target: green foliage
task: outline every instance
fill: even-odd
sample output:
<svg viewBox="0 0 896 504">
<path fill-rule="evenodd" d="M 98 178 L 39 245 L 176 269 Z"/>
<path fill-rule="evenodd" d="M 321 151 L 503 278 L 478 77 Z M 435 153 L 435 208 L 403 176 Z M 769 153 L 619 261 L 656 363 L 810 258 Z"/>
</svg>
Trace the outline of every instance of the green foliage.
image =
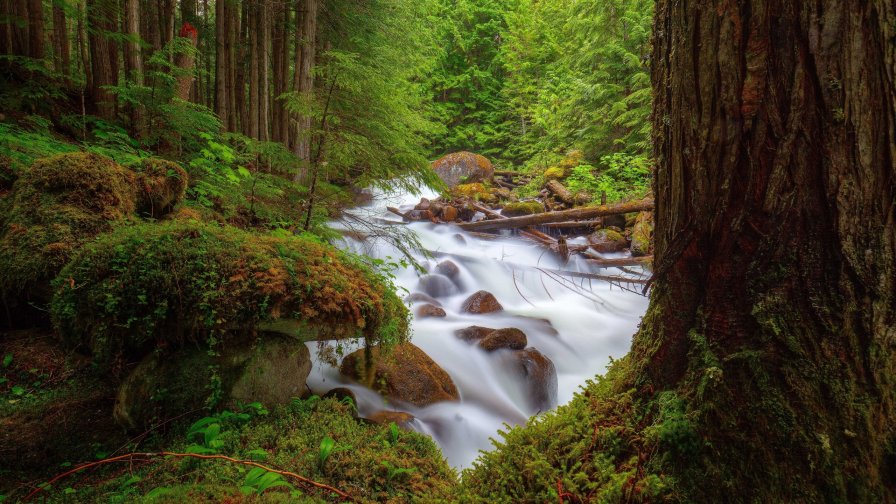
<svg viewBox="0 0 896 504">
<path fill-rule="evenodd" d="M 195 222 L 175 222 L 124 226 L 97 239 L 79 252 L 60 275 L 51 309 L 55 325 L 70 343 L 92 349 L 98 362 L 107 362 L 119 355 L 143 355 L 157 344 L 176 345 L 190 341 L 215 343 L 233 336 L 250 334 L 261 323 L 285 319 L 313 325 L 334 338 L 364 337 L 370 344 L 380 341 L 404 341 L 407 337 L 407 309 L 400 300 L 374 273 L 354 259 L 309 236 L 279 237 L 252 234 L 233 228 Z"/>
<path fill-rule="evenodd" d="M 622 153 L 617 153 L 601 157 L 602 170 L 598 170 L 590 165 L 584 164 L 574 167 L 566 180 L 567 188 L 574 192 L 585 192 L 591 195 L 595 201 L 599 201 L 602 193 L 606 194 L 608 202 L 613 202 L 632 197 L 642 196 L 648 191 L 651 180 L 651 176 L 648 159 L 642 156 L 634 156 Z"/>
<path fill-rule="evenodd" d="M 5 123 L 0 123 L 0 156 L 10 159 L 10 167 L 13 173 L 17 174 L 29 166 L 37 159 L 63 153 L 78 151 L 76 146 L 62 140 L 42 128 L 26 127 Z"/>
<path fill-rule="evenodd" d="M 417 499 L 438 502 L 449 501 L 456 484 L 456 474 L 446 463 L 437 447 L 428 436 L 412 432 L 403 433 L 390 447 L 382 444 L 385 427 L 362 422 L 353 417 L 351 407 L 336 400 L 314 397 L 273 411 L 267 416 L 254 417 L 246 422 L 222 426 L 221 433 L 213 439 L 221 442 L 217 452 L 237 459 L 252 460 L 252 454 L 263 450 L 268 454 L 264 465 L 273 469 L 293 472 L 346 491 L 358 502 L 405 502 Z M 329 495 L 321 491 L 313 492 L 305 487 L 294 489 L 289 478 L 267 471 L 219 461 L 182 460 L 171 458 L 158 460 L 149 465 L 136 465 L 123 476 L 111 465 L 90 473 L 67 493 L 57 490 L 44 495 L 49 502 L 85 502 L 108 501 L 109 494 L 124 494 L 126 484 L 130 502 L 180 501 L 201 502 L 243 501 L 245 494 L 264 502 L 328 502 Z M 323 468 L 319 463 L 319 446 L 324 438 L 347 440 L 353 449 L 331 451 Z M 174 440 L 161 440 L 166 451 L 184 451 L 183 434 L 176 433 Z"/>
<path fill-rule="evenodd" d="M 4 54 L 0 56 L 0 110 L 7 111 L 26 111 L 30 113 L 52 114 L 55 105 L 66 100 L 68 89 L 77 82 L 70 82 L 71 76 L 65 75 L 54 70 L 46 61 L 28 57 Z"/>
</svg>

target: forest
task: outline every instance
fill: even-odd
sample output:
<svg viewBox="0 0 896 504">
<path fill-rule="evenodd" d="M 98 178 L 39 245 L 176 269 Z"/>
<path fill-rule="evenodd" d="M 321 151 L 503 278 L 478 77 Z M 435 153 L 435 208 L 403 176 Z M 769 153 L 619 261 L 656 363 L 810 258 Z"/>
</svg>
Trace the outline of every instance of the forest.
<svg viewBox="0 0 896 504">
<path fill-rule="evenodd" d="M 0 0 L 0 502 L 896 502 L 896 5 L 890 0 L 367 0 Z"/>
</svg>

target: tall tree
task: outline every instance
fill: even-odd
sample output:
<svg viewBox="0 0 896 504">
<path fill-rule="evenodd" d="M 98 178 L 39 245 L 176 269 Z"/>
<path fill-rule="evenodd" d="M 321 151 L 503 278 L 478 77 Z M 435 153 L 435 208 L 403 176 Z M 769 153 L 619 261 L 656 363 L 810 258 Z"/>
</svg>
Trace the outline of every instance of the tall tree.
<svg viewBox="0 0 896 504">
<path fill-rule="evenodd" d="M 28 18 L 29 40 L 29 56 L 36 59 L 43 59 L 45 56 L 45 27 L 42 0 L 28 0 Z"/>
<path fill-rule="evenodd" d="M 314 78 L 312 72 L 314 66 L 317 44 L 318 0 L 299 0 L 301 5 L 297 16 L 296 53 L 294 85 L 294 90 L 304 97 L 304 101 L 310 101 L 314 90 Z M 297 125 L 294 152 L 299 157 L 300 167 L 296 176 L 296 181 L 307 181 L 308 172 L 308 166 L 311 161 L 311 131 L 312 117 L 310 113 L 305 112 L 297 114 L 296 121 Z"/>
<path fill-rule="evenodd" d="M 70 46 L 67 26 L 66 13 L 60 1 L 54 1 L 52 7 L 54 58 L 57 71 L 65 75 L 69 75 L 70 67 Z"/>
<path fill-rule="evenodd" d="M 674 390 L 685 399 L 704 443 L 699 456 L 682 466 L 696 469 L 682 479 L 696 501 L 723 500 L 733 493 L 745 501 L 891 501 L 896 488 L 896 167 L 896 5 L 890 0 L 860 2 L 781 0 L 734 2 L 718 0 L 660 0 L 657 4 L 652 74 L 656 104 L 653 120 L 656 160 L 656 262 L 651 307 L 632 348 L 641 361 L 641 382 L 653 390 Z"/>
<path fill-rule="evenodd" d="M 117 0 L 86 0 L 88 27 L 87 31 L 89 44 L 90 62 L 92 79 L 90 88 L 92 100 L 96 108 L 97 115 L 106 118 L 112 118 L 115 110 L 115 97 L 106 87 L 117 84 L 117 47 L 109 36 L 116 31 L 117 7 Z"/>
<path fill-rule="evenodd" d="M 230 34 L 228 0 L 217 0 L 215 4 L 216 63 L 215 76 L 215 111 L 221 120 L 222 124 L 226 130 L 229 124 L 229 110 L 230 112 L 228 88 L 230 57 L 229 53 L 231 46 L 229 38 Z"/>
</svg>

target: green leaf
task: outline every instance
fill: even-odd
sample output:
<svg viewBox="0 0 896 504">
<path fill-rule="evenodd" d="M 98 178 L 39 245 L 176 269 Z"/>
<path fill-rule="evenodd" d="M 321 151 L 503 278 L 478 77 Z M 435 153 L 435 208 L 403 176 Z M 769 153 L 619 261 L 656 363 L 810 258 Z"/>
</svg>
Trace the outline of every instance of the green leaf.
<svg viewBox="0 0 896 504">
<path fill-rule="evenodd" d="M 13 386 L 11 390 L 12 393 L 17 396 L 21 396 L 25 393 L 25 389 L 23 387 L 19 386 Z"/>
<path fill-rule="evenodd" d="M 4 368 L 9 367 L 13 360 L 13 356 L 11 353 L 7 353 L 4 357 L 2 361 L 2 365 Z"/>
</svg>

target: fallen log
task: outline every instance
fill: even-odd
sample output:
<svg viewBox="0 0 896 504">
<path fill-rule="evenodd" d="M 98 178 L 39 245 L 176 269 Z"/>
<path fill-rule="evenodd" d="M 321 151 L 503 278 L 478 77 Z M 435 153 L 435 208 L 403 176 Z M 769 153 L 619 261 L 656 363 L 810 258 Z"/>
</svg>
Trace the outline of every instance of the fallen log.
<svg viewBox="0 0 896 504">
<path fill-rule="evenodd" d="M 560 249 L 557 242 L 554 238 L 531 227 L 525 227 L 521 230 L 520 234 L 541 244 L 556 252 Z M 495 220 L 507 220 L 509 218 L 502 215 L 489 208 L 472 201 L 471 205 L 476 209 L 482 212 L 488 217 Z"/>
<path fill-rule="evenodd" d="M 596 226 L 602 222 L 601 220 L 588 220 L 586 221 L 571 221 L 551 223 L 544 224 L 545 227 L 552 228 L 562 229 L 567 228 L 571 228 L 592 227 Z"/>
<path fill-rule="evenodd" d="M 615 267 L 638 266 L 644 266 L 648 267 L 652 264 L 653 256 L 643 256 L 641 257 L 634 257 L 624 258 L 608 259 L 604 258 L 600 259 L 594 258 L 587 258 L 586 261 L 592 264 L 603 267 Z"/>
<path fill-rule="evenodd" d="M 472 223 L 464 223 L 458 224 L 463 230 L 479 230 L 519 228 L 537 225 L 574 220 L 583 220 L 606 216 L 654 209 L 654 203 L 652 199 L 639 200 L 613 205 L 605 205 L 544 213 L 503 219 L 488 220 Z"/>
<path fill-rule="evenodd" d="M 521 176 L 525 173 L 508 170 L 495 170 L 494 173 L 495 175 L 506 176 L 514 177 L 517 176 Z"/>
<path fill-rule="evenodd" d="M 591 199 L 587 195 L 574 193 L 561 184 L 558 180 L 551 180 L 546 183 L 545 188 L 566 204 L 571 205 L 586 203 Z"/>
</svg>

